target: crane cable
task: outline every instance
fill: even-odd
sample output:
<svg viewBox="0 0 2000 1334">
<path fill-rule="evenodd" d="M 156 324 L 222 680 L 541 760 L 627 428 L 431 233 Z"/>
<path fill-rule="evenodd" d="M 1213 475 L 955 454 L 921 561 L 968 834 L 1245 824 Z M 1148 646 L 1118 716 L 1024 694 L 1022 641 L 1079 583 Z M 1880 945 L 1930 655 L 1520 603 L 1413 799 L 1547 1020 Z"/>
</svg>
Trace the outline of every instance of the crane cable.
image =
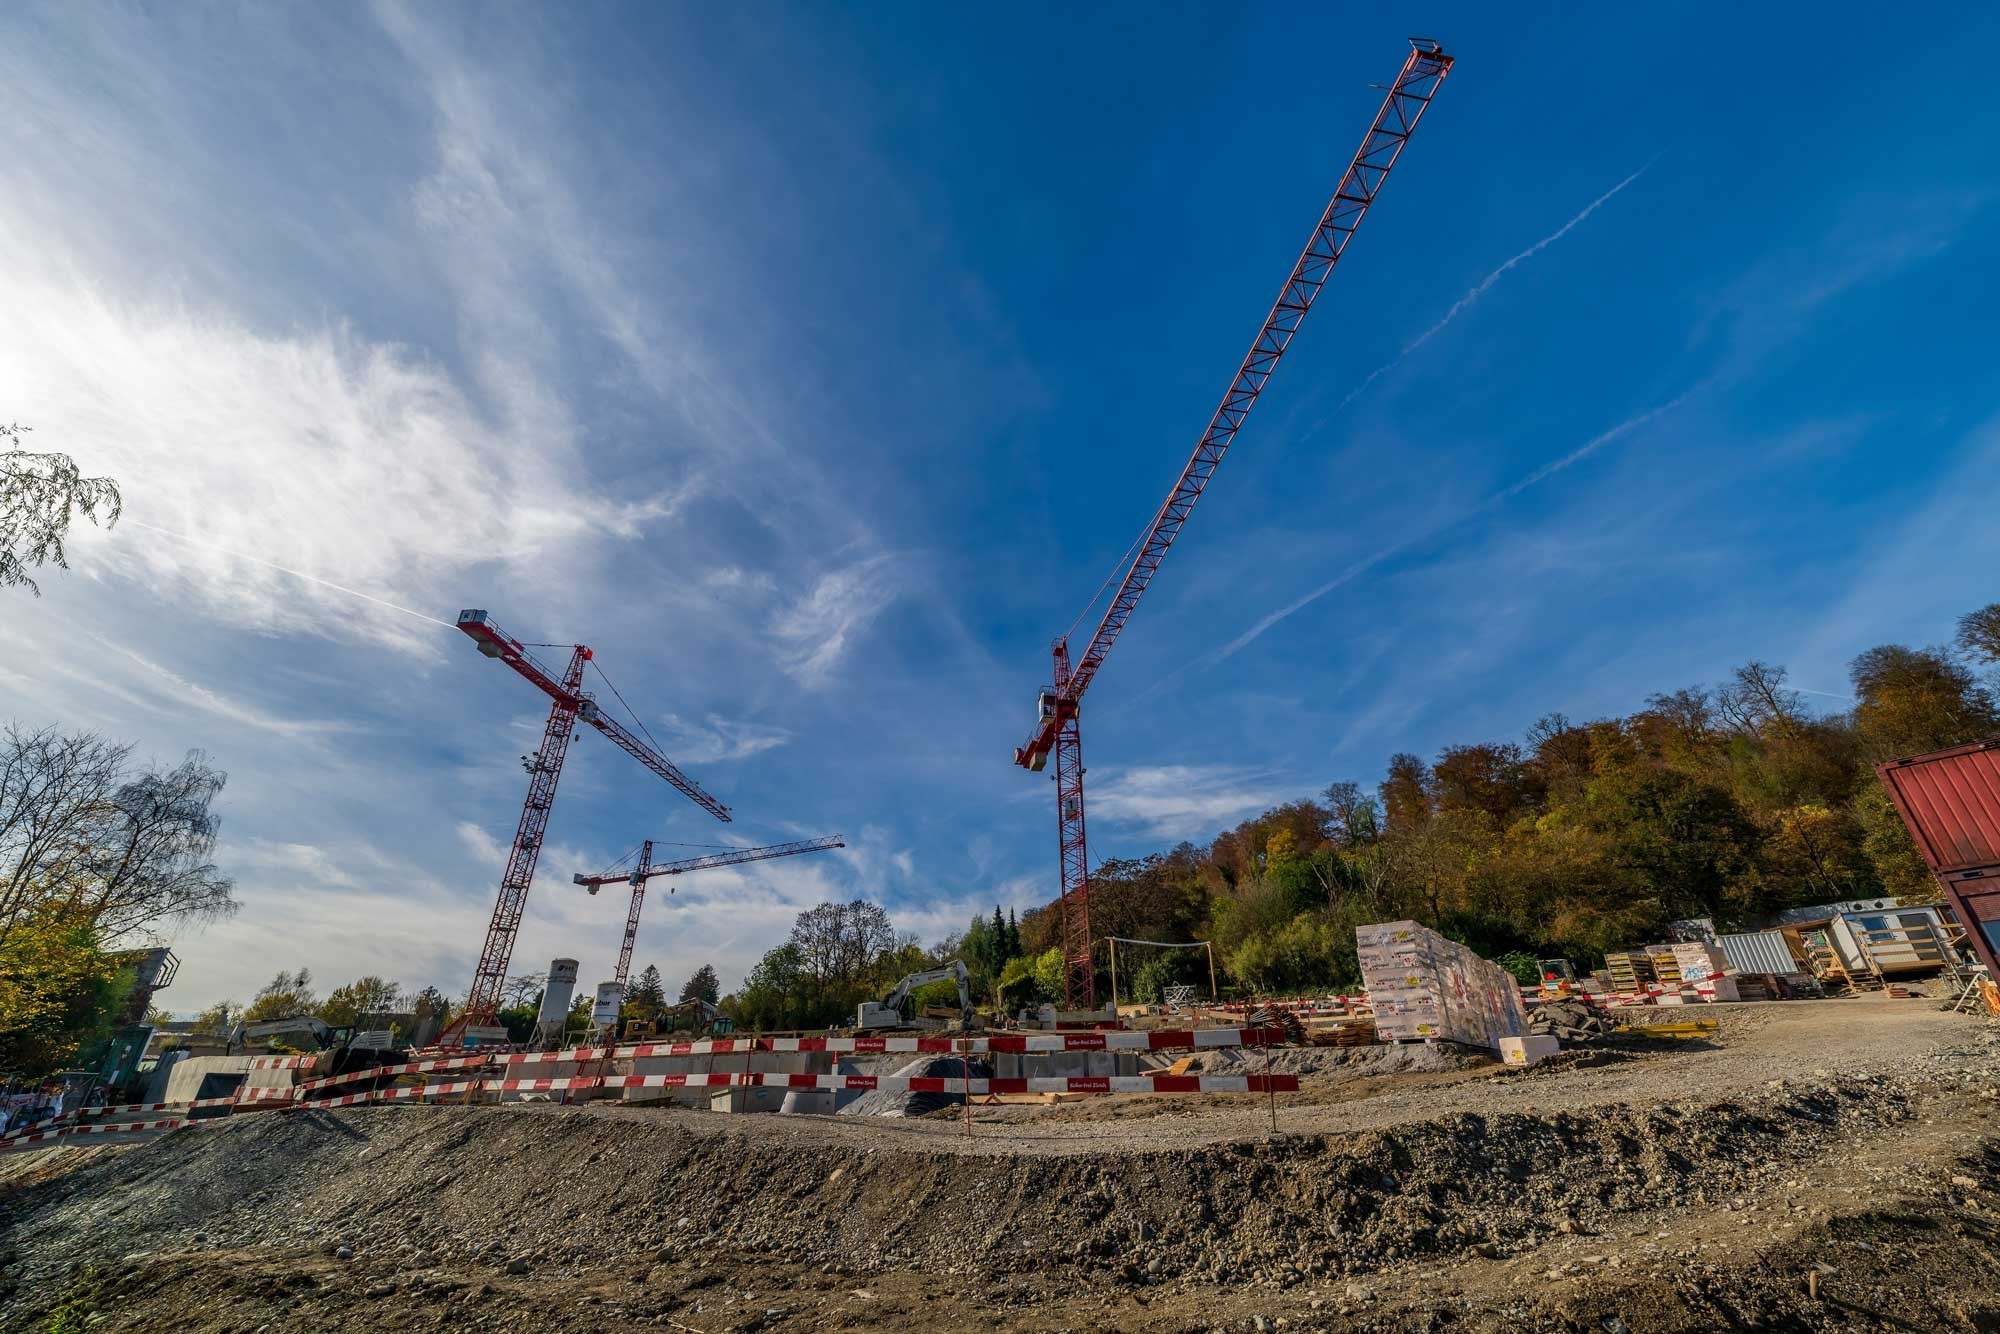
<svg viewBox="0 0 2000 1334">
<path fill-rule="evenodd" d="M 591 665 L 625 710 L 634 723 L 653 745 L 656 751 L 664 753 L 664 749 L 652 735 L 642 720 L 628 703 L 608 676 L 593 657 Z"/>
</svg>

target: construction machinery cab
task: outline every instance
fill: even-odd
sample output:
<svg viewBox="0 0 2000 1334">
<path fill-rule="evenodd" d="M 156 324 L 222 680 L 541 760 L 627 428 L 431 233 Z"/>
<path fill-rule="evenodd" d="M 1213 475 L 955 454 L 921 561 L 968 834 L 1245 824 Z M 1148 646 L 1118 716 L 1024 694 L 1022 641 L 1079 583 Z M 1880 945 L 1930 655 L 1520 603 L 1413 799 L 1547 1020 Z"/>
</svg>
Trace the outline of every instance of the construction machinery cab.
<svg viewBox="0 0 2000 1334">
<path fill-rule="evenodd" d="M 1577 974 L 1573 963 L 1566 959 L 1546 959 L 1539 962 L 1541 978 L 1540 990 L 1544 999 L 1560 999 L 1574 994 L 1577 988 Z"/>
<path fill-rule="evenodd" d="M 905 1029 L 926 1026 L 922 1021 L 905 1016 L 903 1008 L 916 988 L 936 981 L 956 980 L 958 995 L 958 1013 L 961 1030 L 970 1030 L 973 1023 L 973 1010 L 970 995 L 968 970 L 961 960 L 941 967 L 914 972 L 902 978 L 880 1002 L 863 1001 L 857 1009 L 856 1026 L 860 1030 Z"/>
</svg>

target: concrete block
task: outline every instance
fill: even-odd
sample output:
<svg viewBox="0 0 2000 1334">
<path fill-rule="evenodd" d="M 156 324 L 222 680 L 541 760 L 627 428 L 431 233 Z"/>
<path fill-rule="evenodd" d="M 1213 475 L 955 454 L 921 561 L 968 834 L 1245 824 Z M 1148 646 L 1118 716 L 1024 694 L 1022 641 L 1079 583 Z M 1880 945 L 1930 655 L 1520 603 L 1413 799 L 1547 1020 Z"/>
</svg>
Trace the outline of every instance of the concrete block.
<svg viewBox="0 0 2000 1334">
<path fill-rule="evenodd" d="M 1544 1035 L 1529 1035 L 1517 1037 L 1504 1037 L 1499 1040 L 1499 1048 L 1503 1062 L 1508 1065 L 1529 1066 L 1560 1052 L 1560 1043 L 1555 1037 Z"/>
</svg>

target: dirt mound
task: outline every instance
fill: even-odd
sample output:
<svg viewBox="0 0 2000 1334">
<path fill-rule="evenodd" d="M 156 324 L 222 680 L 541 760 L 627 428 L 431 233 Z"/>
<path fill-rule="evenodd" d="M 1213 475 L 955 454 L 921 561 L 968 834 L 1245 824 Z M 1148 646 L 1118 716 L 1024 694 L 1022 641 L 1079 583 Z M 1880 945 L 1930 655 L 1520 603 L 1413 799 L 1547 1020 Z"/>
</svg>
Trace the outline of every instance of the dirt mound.
<svg viewBox="0 0 2000 1334">
<path fill-rule="evenodd" d="M 1905 1115 L 1907 1095 L 1891 1086 L 1831 1081 L 1762 1106 L 1607 1111 L 1593 1116 L 1468 1116 L 1346 1136 L 1299 1136 L 1139 1155 L 1035 1157 L 859 1150 L 688 1132 L 677 1114 L 611 1117 L 554 1106 L 364 1108 L 246 1118 L 218 1129 L 186 1131 L 21 1196 L 0 1218 L 22 1249 L 18 1281 L 96 1257 L 182 1242 L 197 1229 L 216 1245 L 385 1247 L 458 1259 L 573 1269 L 671 1247 L 718 1245 L 789 1260 L 941 1269 L 1023 1253 L 1087 1268 L 1120 1266 L 1130 1244 L 1145 1242 L 1146 1273 L 1226 1278 L 1358 1272 L 1401 1258 L 1506 1244 L 1667 1195 L 1692 1200 L 1737 1187 L 1751 1162 L 1803 1158 L 1848 1123 Z"/>
<path fill-rule="evenodd" d="M 1574 1070 L 1476 1070 L 1391 1077 L 1363 1103 L 1302 1101 L 1285 1115 L 1353 1117 L 1340 1128 L 1263 1138 L 1176 1133 L 1267 1114 L 1263 1098 L 1214 1098 L 1133 1122 L 982 1124 L 971 1137 L 920 1118 L 721 1116 L 678 1109 L 593 1106 L 388 1107 L 248 1116 L 94 1160 L 0 1201 L 0 1330 L 83 1327 L 201 1331 L 509 1328 L 574 1331 L 654 1325 L 706 1331 L 979 1328 L 1005 1334 L 1052 1328 L 1172 1331 L 1302 1329 L 1620 1330 L 2000 1328 L 1990 1277 L 2000 1173 L 1991 1120 L 2000 1102 L 2000 1027 L 1882 1006 L 1780 1015 L 1747 1047 L 1684 1054 L 1578 1051 Z M 1417 1047 L 1330 1057 L 1363 1073 L 1319 1075 L 1335 1100 L 1371 1082 L 1371 1064 L 1452 1059 L 1450 1050 Z M 1609 1088 L 1637 1090 L 1644 1102 L 1606 1100 Z M 1415 1105 L 1469 1110 L 1412 1116 Z"/>
</svg>

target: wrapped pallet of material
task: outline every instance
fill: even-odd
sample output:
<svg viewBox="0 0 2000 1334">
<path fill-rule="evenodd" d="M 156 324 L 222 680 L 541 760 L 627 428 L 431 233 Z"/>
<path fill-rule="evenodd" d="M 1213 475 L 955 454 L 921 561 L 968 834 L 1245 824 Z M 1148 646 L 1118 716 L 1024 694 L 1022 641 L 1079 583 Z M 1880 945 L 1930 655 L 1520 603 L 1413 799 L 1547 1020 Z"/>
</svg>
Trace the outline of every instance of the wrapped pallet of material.
<svg viewBox="0 0 2000 1334">
<path fill-rule="evenodd" d="M 1360 966 L 1381 1038 L 1389 1040 L 1442 1039 L 1499 1051 L 1501 1038 L 1525 1036 L 1528 1026 L 1517 979 L 1498 965 L 1410 920 L 1357 927 L 1356 935 Z"/>
</svg>

